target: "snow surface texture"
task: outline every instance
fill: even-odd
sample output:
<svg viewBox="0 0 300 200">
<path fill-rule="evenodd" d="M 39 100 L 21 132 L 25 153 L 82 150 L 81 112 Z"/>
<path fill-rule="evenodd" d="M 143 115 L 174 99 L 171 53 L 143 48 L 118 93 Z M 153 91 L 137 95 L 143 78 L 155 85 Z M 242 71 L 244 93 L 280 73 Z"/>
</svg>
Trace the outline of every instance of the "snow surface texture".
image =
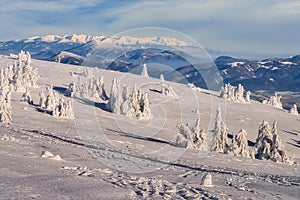
<svg viewBox="0 0 300 200">
<path fill-rule="evenodd" d="M 223 86 L 220 92 L 220 97 L 222 97 L 226 99 L 228 99 L 235 102 L 246 103 L 251 103 L 250 98 L 251 92 L 249 91 L 247 91 L 244 97 L 244 87 L 240 84 L 239 83 L 238 87 L 231 86 L 230 83 L 226 83 L 224 87 Z"/>
<path fill-rule="evenodd" d="M 212 152 L 205 157 L 199 157 L 199 150 L 190 149 L 176 161 L 169 162 L 163 158 L 169 156 L 167 151 L 160 157 L 146 157 L 144 152 L 150 152 L 162 148 L 176 136 L 177 130 L 176 125 L 181 122 L 176 117 L 180 111 L 177 106 L 176 99 L 172 98 L 163 104 L 168 112 L 166 124 L 157 134 L 145 136 L 143 131 L 139 132 L 126 132 L 119 129 L 115 121 L 113 113 L 99 107 L 94 107 L 97 122 L 101 125 L 111 142 L 122 150 L 102 148 L 100 140 L 94 140 L 90 143 L 80 138 L 73 120 L 54 118 L 36 110 L 35 106 L 20 101 L 22 93 L 12 92 L 12 116 L 13 120 L 10 126 L 0 126 L 0 133 L 0 172 L 1 180 L 0 189 L 1 199 L 151 199 L 299 199 L 300 173 L 299 165 L 287 165 L 266 160 L 252 159 Z M 252 104 L 238 104 L 227 100 L 226 114 L 222 112 L 223 118 L 221 122 L 226 120 L 229 131 L 237 133 L 242 129 L 247 130 L 247 139 L 254 144 L 259 126 L 262 120 L 272 121 L 277 120 L 279 126 L 277 133 L 285 150 L 299 162 L 299 137 L 300 131 L 299 116 L 293 115 L 282 110 L 252 100 Z M 38 67 L 41 77 L 38 83 L 43 88 L 53 82 L 53 88 L 57 87 L 66 88 L 73 78 L 70 73 L 77 74 L 81 73 L 81 69 L 68 65 L 32 60 L 32 65 Z M 214 127 L 208 128 L 210 123 L 210 109 L 209 94 L 218 99 L 217 93 L 201 89 L 204 91 L 194 93 L 200 106 L 198 110 L 201 120 L 201 128 L 205 130 L 208 138 L 212 135 Z M 126 160 L 136 167 L 146 164 L 157 167 L 154 171 L 146 173 L 125 173 L 119 163 Z M 150 105 L 167 100 L 159 93 L 152 91 L 154 84 L 147 88 L 141 88 L 142 92 L 147 92 Z M 110 93 L 112 79 L 120 79 L 124 74 L 117 72 L 106 72 L 104 78 L 106 85 L 105 89 Z M 114 168 L 108 169 L 105 162 L 101 163 L 95 158 L 93 153 L 89 154 L 86 150 L 90 152 L 96 151 L 104 157 L 116 163 Z M 58 161 L 51 159 L 40 158 L 41 151 L 48 151 L 55 155 L 60 155 L 64 160 Z M 33 101 L 38 102 L 40 89 L 36 88 L 30 88 L 30 93 Z M 195 121 L 193 106 L 183 109 L 182 113 L 191 116 L 191 122 Z M 190 89 L 185 86 L 174 85 L 177 94 L 185 94 Z M 213 187 L 206 187 L 202 178 L 211 173 Z M 131 82 L 138 82 L 143 77 L 126 74 Z M 0 63 L 2 67 L 13 62 L 9 59 L 1 58 Z M 244 133 L 240 133 L 235 141 L 244 141 Z M 157 166 L 162 162 L 168 164 L 163 168 Z M 156 91 L 161 87 L 157 79 Z M 122 83 L 128 84 L 123 77 Z M 214 123 L 215 115 L 211 117 Z"/>
</svg>

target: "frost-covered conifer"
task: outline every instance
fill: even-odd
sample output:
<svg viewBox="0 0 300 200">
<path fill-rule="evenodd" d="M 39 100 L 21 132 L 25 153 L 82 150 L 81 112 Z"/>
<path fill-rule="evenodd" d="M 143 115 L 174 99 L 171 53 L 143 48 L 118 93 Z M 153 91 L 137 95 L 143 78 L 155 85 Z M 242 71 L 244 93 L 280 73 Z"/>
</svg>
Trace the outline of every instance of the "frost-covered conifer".
<svg viewBox="0 0 300 200">
<path fill-rule="evenodd" d="M 281 98 L 282 98 L 279 94 L 278 96 L 276 92 L 275 94 L 268 99 L 269 100 L 264 100 L 263 102 L 264 104 L 268 104 L 278 108 L 281 108 L 282 110 L 282 105 Z"/>
<path fill-rule="evenodd" d="M 0 122 L 7 124 L 11 123 L 12 119 L 12 114 L 11 99 L 11 95 L 10 91 L 5 94 L 1 92 L 0 97 Z"/>
<path fill-rule="evenodd" d="M 251 93 L 252 92 L 248 91 L 246 93 L 245 102 L 247 103 L 251 103 L 251 97 L 250 99 Z"/>
<path fill-rule="evenodd" d="M 77 81 L 70 84 L 69 85 L 69 90 L 65 93 L 71 96 L 71 97 L 76 96 L 86 98 L 94 98 L 98 100 L 103 103 L 107 101 L 108 99 L 106 92 L 104 88 L 104 83 L 103 78 L 101 75 L 99 78 L 95 78 L 96 73 L 98 72 L 94 68 L 95 72 L 90 68 L 85 68 L 81 75 L 77 76 Z"/>
<path fill-rule="evenodd" d="M 201 88 L 197 87 L 192 83 L 188 83 L 187 85 L 191 90 L 201 92 Z"/>
<path fill-rule="evenodd" d="M 174 91 L 173 91 L 169 85 L 166 85 L 161 83 L 161 93 L 165 95 L 166 96 L 175 96 L 176 95 Z"/>
<path fill-rule="evenodd" d="M 147 69 L 147 65 L 145 64 L 144 63 L 141 75 L 144 77 L 149 77 Z"/>
<path fill-rule="evenodd" d="M 40 104 L 39 102 L 40 107 L 48 111 L 55 117 L 63 118 L 72 119 L 74 118 L 72 109 L 71 102 L 69 101 L 66 102 L 56 91 L 54 91 L 52 86 L 48 86 L 47 88 L 46 86 L 46 92 L 45 92 L 42 90 L 40 94 Z"/>
<path fill-rule="evenodd" d="M 150 113 L 150 107 L 148 99 L 147 93 L 144 93 L 139 89 L 135 86 L 130 94 L 130 92 L 129 88 L 125 85 L 121 87 L 120 81 L 118 79 L 114 79 L 112 83 L 109 100 L 107 104 L 107 109 L 111 110 L 113 113 L 120 114 L 141 119 L 149 119 L 151 114 Z"/>
<path fill-rule="evenodd" d="M 236 102 L 245 103 L 250 103 L 250 91 L 246 92 L 246 98 L 245 100 L 244 93 L 244 87 L 240 84 L 239 83 L 238 87 L 231 86 L 229 82 L 228 84 L 224 84 L 226 85 L 222 87 L 220 93 L 220 97 Z"/>
<path fill-rule="evenodd" d="M 8 124 L 11 123 L 12 119 L 12 115 L 11 98 L 11 93 L 8 80 L 4 73 L 3 74 L 3 70 L 1 70 L 0 76 L 0 122 Z"/>
<path fill-rule="evenodd" d="M 18 56 L 19 59 L 18 62 L 14 62 L 12 66 L 8 66 L 5 68 L 5 72 L 10 82 L 11 86 L 12 89 L 16 91 L 24 92 L 27 87 L 37 87 L 37 82 L 39 78 L 39 75 L 37 69 L 34 69 L 31 65 L 32 62 L 31 59 L 30 53 L 28 52 L 21 51 Z"/>
<path fill-rule="evenodd" d="M 230 145 L 228 137 L 228 129 L 225 122 L 222 122 L 220 106 L 217 110 L 215 121 L 215 124 L 213 134 L 213 138 L 211 144 L 211 151 L 214 151 L 223 153 L 227 153 Z"/>
<path fill-rule="evenodd" d="M 270 127 L 268 122 L 264 121 L 263 122 L 259 128 L 258 138 L 257 138 L 255 147 L 257 148 L 256 158 L 261 159 L 271 160 L 275 162 L 280 162 L 288 164 L 293 164 L 294 162 L 292 157 L 288 156 L 288 155 L 284 147 L 281 143 L 279 136 L 277 132 L 277 124 L 276 120 L 273 124 L 272 130 Z"/>
<path fill-rule="evenodd" d="M 240 84 L 238 84 L 237 90 L 235 92 L 235 98 L 237 102 L 245 103 L 244 94 L 244 87 Z"/>
<path fill-rule="evenodd" d="M 160 79 L 161 83 L 165 81 L 164 75 L 162 74 L 160 74 Z"/>
<path fill-rule="evenodd" d="M 250 152 L 248 146 L 247 134 L 246 130 L 242 129 L 237 133 L 237 134 L 233 136 L 233 138 L 232 143 L 230 147 L 230 152 L 231 152 L 235 155 L 241 156 L 243 157 L 250 158 Z"/>
<path fill-rule="evenodd" d="M 52 112 L 52 115 L 55 117 L 63 118 L 72 119 L 74 118 L 72 109 L 71 105 L 71 101 L 65 102 L 63 98 L 61 97 L 59 100 L 58 104 L 57 104 Z"/>
<path fill-rule="evenodd" d="M 21 101 L 27 102 L 29 104 L 33 104 L 33 101 L 28 89 L 27 87 L 25 93 L 23 93 Z"/>
<path fill-rule="evenodd" d="M 206 135 L 206 134 L 205 130 L 201 129 L 200 124 L 200 119 L 198 119 L 195 124 L 194 127 L 190 127 L 187 123 L 186 125 L 180 124 L 177 126 L 178 130 L 176 137 L 175 142 L 178 147 L 194 149 L 200 150 L 199 149 L 207 150 Z"/>
<path fill-rule="evenodd" d="M 294 115 L 298 115 L 297 105 L 295 104 L 294 103 L 291 109 L 290 108 L 290 113 Z"/>
<path fill-rule="evenodd" d="M 46 87 L 46 93 L 43 92 L 43 90 L 40 94 L 40 106 L 45 109 L 49 111 L 53 111 L 56 106 L 58 103 L 60 98 L 58 93 L 55 91 L 53 89 L 52 85 Z"/>
</svg>

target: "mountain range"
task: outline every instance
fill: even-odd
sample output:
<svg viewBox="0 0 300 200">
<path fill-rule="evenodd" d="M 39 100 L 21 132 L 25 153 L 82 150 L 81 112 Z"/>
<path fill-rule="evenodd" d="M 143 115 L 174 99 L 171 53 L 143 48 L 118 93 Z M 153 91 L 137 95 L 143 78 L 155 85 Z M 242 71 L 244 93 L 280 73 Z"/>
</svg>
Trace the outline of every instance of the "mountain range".
<svg viewBox="0 0 300 200">
<path fill-rule="evenodd" d="M 186 52 L 197 52 L 197 47 L 193 46 L 187 42 L 170 37 L 139 37 L 125 36 L 115 37 L 80 35 L 73 34 L 64 36 L 50 35 L 41 37 L 37 36 L 26 39 L 0 42 L 0 54 L 16 54 L 21 50 L 29 51 L 33 58 L 70 64 L 80 65 L 95 66 L 112 70 L 126 72 L 139 73 L 141 67 L 144 63 L 148 63 L 149 74 L 154 77 L 159 77 L 160 73 L 164 74 L 166 79 L 178 82 L 191 82 L 198 86 L 205 88 L 208 81 L 220 81 L 212 78 L 207 81 L 208 74 L 215 65 L 219 71 L 224 83 L 229 82 L 234 85 L 241 83 L 248 90 L 255 92 L 262 90 L 271 93 L 275 91 L 291 91 L 296 92 L 300 90 L 300 55 L 287 58 L 271 58 L 260 60 L 252 60 L 227 56 L 221 51 L 205 49 L 212 58 L 211 60 L 208 55 L 190 54 Z"/>
</svg>

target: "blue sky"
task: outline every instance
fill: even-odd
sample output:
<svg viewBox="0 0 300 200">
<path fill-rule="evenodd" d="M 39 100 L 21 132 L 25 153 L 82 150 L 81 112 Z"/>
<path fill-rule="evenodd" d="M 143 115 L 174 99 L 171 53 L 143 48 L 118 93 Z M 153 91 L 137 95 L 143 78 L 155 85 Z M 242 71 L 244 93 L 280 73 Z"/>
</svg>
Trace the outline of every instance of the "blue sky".
<svg viewBox="0 0 300 200">
<path fill-rule="evenodd" d="M 108 0 L 26 0 L 0 0 L 0 41 L 25 38 L 36 35 L 56 34 L 61 35 L 76 33 L 81 33 L 95 35 L 113 35 L 129 29 L 144 27 L 155 27 L 170 28 L 188 35 L 207 48 L 216 49 L 221 49 L 228 52 L 239 52 L 252 55 L 286 56 L 300 54 L 300 0 L 294 0 L 225 0 L 168 0 L 160 1 L 124 0 L 120 1 Z"/>
</svg>

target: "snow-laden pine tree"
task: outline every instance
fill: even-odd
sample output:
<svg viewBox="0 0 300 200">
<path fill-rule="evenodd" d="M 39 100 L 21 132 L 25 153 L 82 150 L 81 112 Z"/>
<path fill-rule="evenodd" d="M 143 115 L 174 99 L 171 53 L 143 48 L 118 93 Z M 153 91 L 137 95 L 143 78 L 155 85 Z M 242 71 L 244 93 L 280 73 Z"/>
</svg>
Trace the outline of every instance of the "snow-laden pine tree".
<svg viewBox="0 0 300 200">
<path fill-rule="evenodd" d="M 281 143 L 279 136 L 277 132 L 277 124 L 276 120 L 273 124 L 272 130 L 270 127 L 268 122 L 267 121 L 263 121 L 259 128 L 258 135 L 255 146 L 257 149 L 256 158 L 261 159 L 271 160 L 275 162 L 280 162 L 289 164 L 293 164 L 294 162 L 292 157 L 288 156 L 288 155 L 284 147 Z"/>
<path fill-rule="evenodd" d="M 150 107 L 148 99 L 147 93 L 143 93 L 140 88 L 139 90 L 135 85 L 131 93 L 129 87 L 125 85 L 121 86 L 120 82 L 118 79 L 114 79 L 112 83 L 109 100 L 107 104 L 107 109 L 111 110 L 113 113 L 125 115 L 129 117 L 132 117 L 140 119 L 150 119 Z"/>
<path fill-rule="evenodd" d="M 60 99 L 58 92 L 57 92 L 53 90 L 53 86 L 51 85 L 52 86 L 47 86 L 46 89 L 45 101 L 45 105 L 44 109 L 48 110 L 49 111 L 53 111 L 58 103 Z M 40 101 L 41 103 L 41 100 Z"/>
<path fill-rule="evenodd" d="M 175 141 L 176 146 L 183 148 L 188 148 L 189 146 L 189 144 L 191 140 L 191 136 L 192 134 L 190 129 L 187 123 L 186 125 L 183 124 L 179 124 L 177 127 L 178 130 Z"/>
<path fill-rule="evenodd" d="M 246 92 L 246 96 L 244 98 L 244 87 L 240 84 L 238 84 L 238 87 L 236 87 L 229 84 L 231 83 L 227 83 L 226 85 L 221 88 L 220 95 L 220 97 L 236 102 L 245 103 L 251 103 L 250 100 L 250 91 Z"/>
<path fill-rule="evenodd" d="M 238 86 L 235 92 L 235 97 L 237 102 L 245 103 L 244 94 L 244 87 L 240 84 L 238 84 Z"/>
<path fill-rule="evenodd" d="M 37 69 L 34 69 L 31 65 L 31 57 L 29 52 L 27 52 L 21 51 L 18 56 L 18 62 L 13 62 L 13 65 L 10 65 L 5 67 L 3 72 L 0 72 L 6 75 L 4 76 L 7 77 L 10 83 L 10 88 L 11 86 L 12 90 L 17 91 L 24 92 L 27 87 L 37 87 L 37 82 L 39 78 L 39 75 Z"/>
<path fill-rule="evenodd" d="M 54 117 L 65 118 L 69 119 L 73 119 L 74 118 L 71 103 L 72 102 L 68 101 L 67 102 L 57 93 L 59 92 L 54 91 L 52 85 L 46 87 L 46 92 L 45 92 L 42 90 L 40 94 L 40 101 L 39 106 L 44 109 L 51 113 Z"/>
<path fill-rule="evenodd" d="M 248 147 L 247 133 L 246 130 L 242 129 L 237 133 L 237 134 L 233 136 L 232 143 L 230 147 L 230 153 L 232 153 L 237 156 L 241 156 L 243 157 L 250 158 L 250 151 Z"/>
<path fill-rule="evenodd" d="M 250 95 L 251 97 L 251 92 L 249 91 L 246 92 L 245 102 L 247 103 L 251 103 L 251 98 Z"/>
<path fill-rule="evenodd" d="M 147 63 L 143 64 L 143 66 L 141 74 L 143 77 L 149 77 L 148 72 L 147 65 L 145 64 Z"/>
<path fill-rule="evenodd" d="M 197 87 L 192 83 L 188 83 L 187 85 L 191 90 L 201 92 L 201 88 Z"/>
<path fill-rule="evenodd" d="M 228 129 L 225 122 L 222 122 L 221 112 L 220 107 L 217 110 L 216 114 L 215 123 L 211 145 L 210 147 L 211 151 L 214 151 L 223 153 L 227 153 L 229 148 L 230 144 L 228 136 Z"/>
<path fill-rule="evenodd" d="M 280 138 L 278 134 L 277 123 L 277 121 L 274 121 L 272 129 L 273 138 L 273 142 L 271 146 L 271 154 L 270 159 L 275 162 L 279 162 L 289 164 L 293 164 L 294 162 L 293 158 L 287 154 L 287 153 L 284 146 L 281 142 Z"/>
<path fill-rule="evenodd" d="M 193 128 L 191 129 L 193 133 L 192 138 L 192 146 L 195 150 L 196 149 L 208 150 L 208 147 L 206 139 L 206 132 L 205 130 L 201 128 L 200 119 L 197 119 L 195 124 Z"/>
<path fill-rule="evenodd" d="M 0 79 L 0 122 L 8 124 L 11 123 L 12 119 L 12 115 L 11 98 L 11 93 L 9 85 L 9 82 L 6 76 L 1 71 L 0 76 L 1 76 Z"/>
<path fill-rule="evenodd" d="M 18 64 L 15 65 L 14 63 L 13 68 L 13 73 L 14 71 L 13 81 L 15 88 L 14 86 L 15 91 L 25 91 L 26 87 L 37 87 L 37 82 L 39 78 L 39 75 L 37 69 L 34 69 L 31 65 L 32 62 L 31 59 L 30 53 L 28 52 L 21 51 L 19 54 L 19 60 Z"/>
<path fill-rule="evenodd" d="M 162 84 L 165 80 L 164 75 L 162 74 L 160 74 L 160 80 Z"/>
<path fill-rule="evenodd" d="M 23 92 L 23 94 L 21 100 L 22 101 L 27 102 L 29 104 L 33 104 L 33 101 L 28 89 L 27 87 L 24 94 Z"/>
<path fill-rule="evenodd" d="M 86 98 L 94 98 L 98 100 L 102 103 L 107 103 L 105 102 L 109 99 L 104 88 L 104 81 L 102 76 L 98 77 L 100 78 L 95 78 L 94 73 L 91 68 L 85 68 L 84 72 L 82 72 L 82 74 L 77 77 L 77 81 L 70 84 L 67 92 L 71 97 L 76 96 Z"/>
<path fill-rule="evenodd" d="M 297 106 L 298 105 L 294 104 L 293 105 L 289 112 L 294 115 L 298 115 L 298 111 Z"/>
<path fill-rule="evenodd" d="M 71 102 L 69 101 L 65 102 L 63 98 L 61 97 L 59 100 L 58 104 L 57 104 L 52 112 L 52 114 L 54 117 L 58 117 L 63 118 L 72 119 L 74 118 L 72 109 Z"/>
<path fill-rule="evenodd" d="M 197 119 L 195 125 L 192 127 L 190 127 L 187 123 L 186 125 L 182 124 L 180 124 L 177 126 L 178 130 L 175 141 L 176 146 L 184 148 L 187 148 L 201 150 L 199 149 L 207 150 L 206 135 L 206 134 L 205 130 L 201 129 L 200 124 L 200 119 Z"/>
<path fill-rule="evenodd" d="M 228 83 L 226 84 L 225 85 L 225 86 L 221 88 L 220 95 L 220 97 L 222 97 L 226 99 L 228 99 L 232 101 L 235 101 L 236 100 L 235 93 L 236 87 L 230 85 L 232 84 Z"/>
<path fill-rule="evenodd" d="M 161 93 L 166 96 L 176 96 L 175 92 L 174 92 L 170 86 L 165 84 L 161 83 Z"/>
<path fill-rule="evenodd" d="M 282 104 L 281 99 L 282 97 L 276 93 L 275 94 L 268 99 L 269 100 L 264 100 L 262 103 L 271 105 L 278 108 L 282 109 Z"/>
</svg>

